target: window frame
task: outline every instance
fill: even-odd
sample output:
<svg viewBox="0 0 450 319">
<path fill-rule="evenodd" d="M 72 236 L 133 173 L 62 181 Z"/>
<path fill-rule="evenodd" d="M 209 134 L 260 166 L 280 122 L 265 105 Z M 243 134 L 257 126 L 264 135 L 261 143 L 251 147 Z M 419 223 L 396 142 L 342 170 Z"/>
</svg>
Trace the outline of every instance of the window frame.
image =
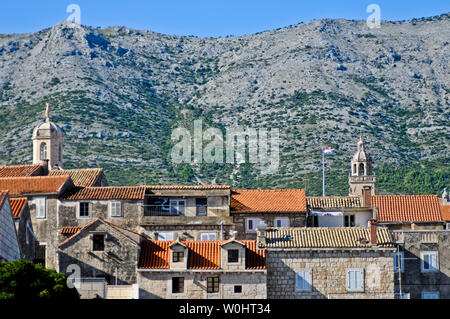
<svg viewBox="0 0 450 319">
<path fill-rule="evenodd" d="M 36 214 L 36 219 L 46 219 L 47 217 L 47 212 L 46 197 L 36 197 L 34 198 Z M 42 212 L 42 209 L 38 209 L 38 205 L 40 207 L 42 206 L 37 202 L 43 203 L 43 216 L 40 215 L 39 212 Z"/>
<path fill-rule="evenodd" d="M 219 293 L 220 287 L 220 277 L 216 276 L 210 276 L 208 277 L 207 278 L 207 293 Z"/>
<path fill-rule="evenodd" d="M 207 206 L 208 208 L 207 202 L 207 198 L 197 198 L 195 199 L 196 203 L 196 215 L 199 216 L 207 216 Z M 205 200 L 205 205 L 199 205 L 198 202 L 200 200 Z M 199 212 L 199 208 L 203 208 L 205 209 L 204 214 L 200 214 Z"/>
<path fill-rule="evenodd" d="M 245 222 L 246 226 L 246 232 L 251 233 L 255 233 L 257 230 L 257 226 L 261 223 L 262 219 L 260 218 L 256 218 L 256 217 L 254 218 L 246 218 Z M 254 229 L 249 229 L 249 221 L 252 221 L 254 225 Z M 257 223 L 254 222 L 257 221 Z"/>
<path fill-rule="evenodd" d="M 78 219 L 87 219 L 92 218 L 92 202 L 88 201 L 80 201 L 78 207 L 78 211 L 77 215 Z M 81 216 L 81 212 L 82 210 L 81 208 L 82 204 L 87 204 L 88 208 L 88 216 Z"/>
<path fill-rule="evenodd" d="M 290 221 L 289 217 L 275 217 L 274 220 L 274 226 L 277 227 L 290 227 Z M 279 226 L 277 225 L 277 221 L 284 221 L 282 220 L 287 221 L 287 226 Z"/>
<path fill-rule="evenodd" d="M 202 232 L 204 233 L 200 233 L 200 240 L 203 241 L 213 240 L 217 240 L 217 233 L 213 232 Z M 214 235 L 214 239 L 209 239 L 210 235 Z M 202 239 L 203 236 L 207 236 L 209 238 L 205 239 Z"/>
<path fill-rule="evenodd" d="M 185 216 L 186 212 L 186 199 L 170 199 L 169 202 L 169 211 L 171 216 Z M 181 214 L 180 211 L 180 202 L 183 202 L 183 211 Z M 172 213 L 172 209 L 175 209 L 178 213 L 179 214 L 174 214 Z M 176 202 L 176 205 L 173 205 L 174 202 Z"/>
<path fill-rule="evenodd" d="M 400 255 L 400 272 L 404 272 L 404 252 L 402 251 L 398 252 L 395 252 L 393 258 L 394 268 L 394 272 L 397 273 L 398 273 L 399 269 L 398 268 L 398 262 L 396 262 L 396 256 Z"/>
<path fill-rule="evenodd" d="M 161 232 L 158 232 L 158 240 L 163 241 L 171 241 L 175 239 L 173 239 L 174 237 L 174 232 L 172 231 L 168 231 L 164 232 L 165 231 Z M 163 234 L 171 234 L 171 237 L 173 238 L 169 239 L 160 239 L 160 235 Z"/>
<path fill-rule="evenodd" d="M 239 263 L 239 249 L 228 249 L 227 252 L 227 261 L 228 263 L 232 263 L 234 264 Z M 236 255 L 232 255 L 236 253 L 238 254 Z M 230 256 L 232 260 L 230 262 Z M 230 254 L 231 253 L 233 254 Z"/>
<path fill-rule="evenodd" d="M 356 216 L 355 214 L 352 214 L 348 215 L 344 215 L 344 227 L 356 227 Z M 348 218 L 348 223 L 347 221 Z M 349 225 L 346 225 L 347 224 Z"/>
<path fill-rule="evenodd" d="M 111 218 L 119 218 L 123 217 L 123 208 L 122 201 L 114 200 L 116 201 L 110 201 L 109 204 L 109 214 Z M 119 215 L 113 215 L 113 206 L 119 204 Z M 117 208 L 116 206 L 115 211 Z"/>
<path fill-rule="evenodd" d="M 184 277 L 172 277 L 172 294 L 183 294 L 184 292 Z M 176 289 L 177 288 L 175 292 L 175 280 L 176 280 L 178 285 L 177 285 Z M 181 286 L 181 290 L 180 288 Z"/>
<path fill-rule="evenodd" d="M 242 292 L 242 285 L 234 285 L 234 290 L 233 290 L 235 294 L 241 294 Z M 240 289 L 237 289 L 241 291 L 237 291 L 236 292 L 237 288 L 238 288 Z"/>
<path fill-rule="evenodd" d="M 439 270 L 439 252 L 437 251 L 422 251 L 420 252 L 421 268 L 421 272 L 427 273 L 428 272 L 438 272 Z M 432 269 L 426 269 L 424 268 L 425 264 L 425 261 L 424 256 L 426 255 L 435 255 L 436 257 L 436 267 Z M 428 262 L 429 265 L 432 265 L 430 264 L 432 263 Z"/>
<path fill-rule="evenodd" d="M 364 279 L 364 269 L 360 268 L 349 268 L 351 269 L 347 269 L 347 291 L 350 292 L 364 292 L 364 288 L 365 284 Z M 351 279 L 350 272 L 361 273 L 361 281 L 359 286 L 355 288 L 351 287 L 350 282 L 351 284 Z M 357 279 L 356 276 L 355 279 Z"/>
<path fill-rule="evenodd" d="M 313 277 L 312 276 L 312 270 L 310 269 L 299 269 L 295 271 L 295 291 L 298 292 L 311 292 L 312 290 L 312 281 Z M 299 279 L 301 279 L 303 283 L 299 288 Z"/>
<path fill-rule="evenodd" d="M 106 234 L 102 233 L 95 233 L 93 234 L 92 235 L 92 251 L 97 252 L 101 252 L 105 251 L 105 248 Z M 102 238 L 102 243 L 101 245 L 102 249 L 95 249 L 96 242 L 95 238 L 98 236 L 101 236 Z"/>
<path fill-rule="evenodd" d="M 172 262 L 184 262 L 184 258 L 185 252 L 183 251 L 173 251 L 172 254 Z"/>
</svg>

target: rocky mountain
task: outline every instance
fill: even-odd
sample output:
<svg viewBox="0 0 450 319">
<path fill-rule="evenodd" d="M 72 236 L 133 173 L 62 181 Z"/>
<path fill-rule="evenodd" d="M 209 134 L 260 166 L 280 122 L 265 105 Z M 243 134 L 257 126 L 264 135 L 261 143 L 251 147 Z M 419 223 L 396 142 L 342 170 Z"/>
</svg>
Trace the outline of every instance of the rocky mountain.
<svg viewBox="0 0 450 319">
<path fill-rule="evenodd" d="M 111 184 L 227 183 L 236 187 L 306 187 L 308 195 L 319 195 L 321 184 L 321 145 L 336 148 L 336 154 L 327 157 L 327 194 L 345 195 L 348 189 L 347 180 L 350 159 L 355 151 L 359 135 L 363 136 L 374 161 L 378 192 L 435 193 L 450 182 L 449 162 L 450 74 L 450 13 L 439 16 L 399 22 L 383 21 L 379 29 L 369 29 L 364 21 L 333 20 L 325 19 L 246 36 L 219 38 L 202 38 L 173 36 L 123 27 L 95 28 L 64 22 L 36 33 L 0 35 L 0 164 L 31 162 L 31 130 L 42 121 L 45 102 L 52 104 L 52 120 L 60 125 L 65 133 L 64 159 L 66 168 L 103 166 Z M 171 140 L 172 131 L 178 127 L 193 128 L 193 120 L 203 119 L 203 130 L 209 127 L 221 129 L 250 128 L 280 129 L 280 168 L 274 174 L 262 174 L 257 164 L 173 164 L 170 153 L 175 142 Z"/>
</svg>

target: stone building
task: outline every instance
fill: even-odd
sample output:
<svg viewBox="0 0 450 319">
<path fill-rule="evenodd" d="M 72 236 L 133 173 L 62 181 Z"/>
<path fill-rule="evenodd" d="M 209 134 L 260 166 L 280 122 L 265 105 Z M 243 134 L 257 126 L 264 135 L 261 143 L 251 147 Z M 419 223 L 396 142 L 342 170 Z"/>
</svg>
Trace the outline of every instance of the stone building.
<svg viewBox="0 0 450 319">
<path fill-rule="evenodd" d="M 10 199 L 11 210 L 15 225 L 20 251 L 21 259 L 32 261 L 36 261 L 39 242 L 33 230 L 32 221 L 28 204 L 28 201 L 26 197 L 16 197 Z"/>
<path fill-rule="evenodd" d="M 450 197 L 445 187 L 441 198 L 440 199 L 440 205 L 442 217 L 446 225 L 445 228 L 448 230 L 450 230 Z"/>
<path fill-rule="evenodd" d="M 376 195 L 372 197 L 371 201 L 376 213 L 376 218 L 379 224 L 387 227 L 392 230 L 411 229 L 411 230 L 422 229 L 444 229 L 445 225 L 442 215 L 439 200 L 436 195 Z"/>
<path fill-rule="evenodd" d="M 33 229 L 39 243 L 37 254 L 37 260 L 48 268 L 56 269 L 57 265 L 57 260 L 56 253 L 57 249 L 59 228 L 58 221 L 58 216 L 59 198 L 66 190 L 74 187 L 73 183 L 68 174 L 61 176 L 41 176 L 0 178 L 0 189 L 8 189 L 11 198 L 20 197 L 26 197 L 29 208 L 31 219 Z"/>
<path fill-rule="evenodd" d="M 267 284 L 267 298 L 272 299 L 317 299 L 330 298 L 349 299 L 374 298 L 387 299 L 394 298 L 394 280 L 393 257 L 395 251 L 389 231 L 385 228 L 377 228 L 373 220 L 370 227 L 351 227 L 340 228 L 336 227 L 304 228 L 260 228 L 258 236 L 258 248 L 266 250 Z"/>
<path fill-rule="evenodd" d="M 99 278 L 104 278 L 109 285 L 128 285 L 136 283 L 136 270 L 138 265 L 140 246 L 141 242 L 144 238 L 142 235 L 131 230 L 111 223 L 100 218 L 96 218 L 91 220 L 84 226 L 78 229 L 71 235 L 58 244 L 59 271 L 70 274 L 74 266 L 79 267 L 80 272 L 78 274 L 82 279 Z"/>
<path fill-rule="evenodd" d="M 234 226 L 232 218 L 230 215 L 230 187 L 222 185 L 204 185 L 200 186 L 146 186 L 146 193 L 144 201 L 143 214 L 140 223 L 142 231 L 153 239 L 158 240 L 223 240 L 231 237 Z"/>
<path fill-rule="evenodd" d="M 395 281 L 395 289 L 397 298 L 408 299 L 450 299 L 450 232 L 447 230 L 394 230 L 393 237 L 396 245 L 396 249 L 394 261 Z"/>
<path fill-rule="evenodd" d="M 351 161 L 351 170 L 349 176 L 349 196 L 359 196 L 363 195 L 363 190 L 368 191 L 371 195 L 375 195 L 375 175 L 372 169 L 372 160 L 369 154 L 365 151 L 365 146 L 361 135 L 358 145 L 358 148 Z"/>
<path fill-rule="evenodd" d="M 12 217 L 11 208 L 8 196 L 8 191 L 0 191 L 0 262 L 6 261 L 10 261 L 15 260 L 20 258 L 20 248 L 18 242 L 16 231 Z"/>
<path fill-rule="evenodd" d="M 369 220 L 376 217 L 370 202 L 365 204 L 363 196 L 326 196 L 324 197 L 307 197 L 308 215 L 307 225 L 313 227 L 355 227 L 368 226 Z"/>
<path fill-rule="evenodd" d="M 144 299 L 175 299 L 179 298 L 186 299 L 261 299 L 266 298 L 266 285 L 265 252 L 261 250 L 256 250 L 256 241 L 245 241 L 232 239 L 225 241 L 144 241 L 142 245 L 140 261 L 138 272 L 139 298 Z"/>
<path fill-rule="evenodd" d="M 262 190 L 261 190 L 232 190 L 231 195 L 231 213 L 237 234 L 237 238 L 256 240 L 256 231 L 258 224 L 263 223 L 266 225 L 276 227 L 302 227 L 306 226 L 306 215 L 307 211 L 306 202 L 305 191 L 301 189 Z"/>
</svg>

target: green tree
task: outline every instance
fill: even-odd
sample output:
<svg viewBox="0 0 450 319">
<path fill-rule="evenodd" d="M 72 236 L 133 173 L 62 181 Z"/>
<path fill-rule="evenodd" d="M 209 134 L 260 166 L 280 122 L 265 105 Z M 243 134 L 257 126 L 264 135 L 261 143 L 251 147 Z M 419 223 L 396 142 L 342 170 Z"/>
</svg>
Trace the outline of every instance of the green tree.
<svg viewBox="0 0 450 319">
<path fill-rule="evenodd" d="M 9 262 L 4 262 L 0 263 L 0 299 L 30 299 L 47 298 L 70 299 L 79 299 L 79 295 L 76 289 L 67 287 L 66 281 L 67 277 L 65 274 L 56 272 L 55 270 L 47 269 L 40 265 L 36 265 L 31 262 L 23 260 L 16 260 Z"/>
</svg>

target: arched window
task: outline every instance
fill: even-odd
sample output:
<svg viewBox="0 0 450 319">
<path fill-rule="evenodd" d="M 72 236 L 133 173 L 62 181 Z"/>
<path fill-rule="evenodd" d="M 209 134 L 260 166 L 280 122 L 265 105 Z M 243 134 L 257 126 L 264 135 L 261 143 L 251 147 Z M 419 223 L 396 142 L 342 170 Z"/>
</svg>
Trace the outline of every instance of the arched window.
<svg viewBox="0 0 450 319">
<path fill-rule="evenodd" d="M 359 166 L 359 176 L 363 176 L 364 174 L 364 165 L 362 162 Z"/>
<path fill-rule="evenodd" d="M 41 143 L 40 148 L 40 160 L 44 160 L 48 159 L 47 156 L 47 147 L 46 143 Z"/>
<path fill-rule="evenodd" d="M 353 175 L 357 175 L 357 164 L 354 164 L 353 167 Z"/>
</svg>

